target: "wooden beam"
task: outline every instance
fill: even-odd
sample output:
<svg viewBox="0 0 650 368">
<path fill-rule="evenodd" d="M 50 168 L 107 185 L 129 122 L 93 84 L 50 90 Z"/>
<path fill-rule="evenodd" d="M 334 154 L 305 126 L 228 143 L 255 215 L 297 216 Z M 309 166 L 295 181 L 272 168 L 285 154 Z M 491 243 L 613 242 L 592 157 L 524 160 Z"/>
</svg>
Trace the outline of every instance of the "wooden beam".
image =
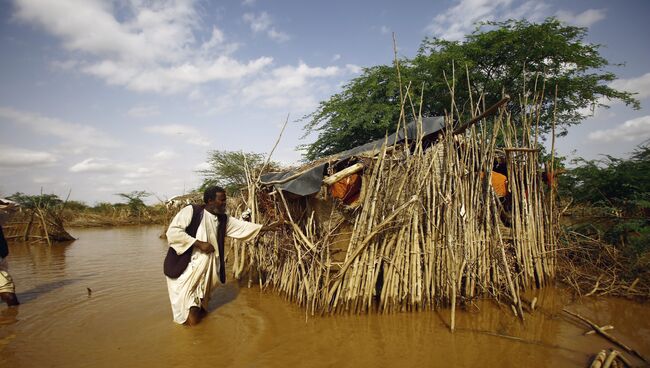
<svg viewBox="0 0 650 368">
<path fill-rule="evenodd" d="M 455 135 L 463 133 L 469 128 L 481 120 L 495 113 L 498 108 L 509 101 L 510 97 L 506 94 L 502 99 L 482 113 L 471 120 L 465 124 L 457 128 L 453 131 L 453 135 Z"/>
<path fill-rule="evenodd" d="M 365 166 L 361 163 L 357 163 L 340 171 L 334 174 L 323 179 L 323 183 L 327 185 L 331 185 L 339 181 L 344 178 L 361 171 Z"/>
</svg>

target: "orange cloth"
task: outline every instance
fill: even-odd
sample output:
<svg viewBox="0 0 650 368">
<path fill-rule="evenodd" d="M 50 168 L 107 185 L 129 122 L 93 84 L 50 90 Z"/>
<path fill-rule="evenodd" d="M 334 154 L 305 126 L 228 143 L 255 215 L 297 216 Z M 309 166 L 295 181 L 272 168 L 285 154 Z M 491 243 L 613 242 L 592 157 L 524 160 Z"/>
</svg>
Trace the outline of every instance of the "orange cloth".
<svg viewBox="0 0 650 368">
<path fill-rule="evenodd" d="M 342 179 L 335 183 L 330 186 L 330 192 L 333 197 L 338 199 L 342 201 L 347 205 L 354 203 L 359 197 L 361 189 L 361 176 L 358 174 L 353 174 L 349 176 Z"/>
<path fill-rule="evenodd" d="M 509 194 L 507 177 L 500 173 L 492 171 L 491 176 L 491 184 L 497 196 L 497 197 L 501 198 L 506 196 Z M 481 172 L 480 176 L 482 179 L 485 175 Z"/>
<path fill-rule="evenodd" d="M 491 183 L 494 190 L 498 197 L 503 197 L 507 196 L 509 192 L 508 189 L 508 184 L 507 177 L 504 175 L 493 171 L 491 174 Z"/>
</svg>

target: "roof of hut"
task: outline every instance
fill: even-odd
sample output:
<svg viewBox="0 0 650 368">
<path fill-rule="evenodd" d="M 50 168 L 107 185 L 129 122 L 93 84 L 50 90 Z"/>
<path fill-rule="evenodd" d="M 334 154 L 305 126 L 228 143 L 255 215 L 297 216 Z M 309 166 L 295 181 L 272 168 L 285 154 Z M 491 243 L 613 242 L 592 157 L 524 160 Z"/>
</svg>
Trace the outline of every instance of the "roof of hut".
<svg viewBox="0 0 650 368">
<path fill-rule="evenodd" d="M 418 125 L 415 120 L 406 126 L 406 129 L 402 129 L 386 138 L 379 139 L 368 143 L 307 164 L 295 169 L 282 172 L 267 173 L 261 176 L 261 185 L 272 185 L 277 189 L 303 196 L 319 192 L 328 165 L 333 164 L 357 156 L 374 152 L 378 152 L 386 141 L 391 145 L 400 143 L 410 138 L 418 136 Z M 422 139 L 426 140 L 444 128 L 444 117 L 428 117 L 422 119 Z"/>
</svg>

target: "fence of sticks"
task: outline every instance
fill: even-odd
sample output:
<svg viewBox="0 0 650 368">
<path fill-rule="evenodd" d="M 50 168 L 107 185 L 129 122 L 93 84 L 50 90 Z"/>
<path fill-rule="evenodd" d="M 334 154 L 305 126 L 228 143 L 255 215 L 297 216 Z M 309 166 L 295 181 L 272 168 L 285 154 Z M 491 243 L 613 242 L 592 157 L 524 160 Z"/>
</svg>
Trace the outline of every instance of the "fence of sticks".
<svg viewBox="0 0 650 368">
<path fill-rule="evenodd" d="M 519 119 L 523 129 L 516 129 L 511 116 L 503 107 L 489 117 L 485 113 L 472 120 L 480 123 L 453 130 L 453 116 L 446 116 L 445 128 L 437 134 L 432 144 L 426 145 L 421 135 L 399 143 L 386 142 L 380 149 L 358 154 L 343 161 L 329 158 L 329 176 L 325 176 L 319 193 L 308 196 L 298 196 L 278 189 L 273 185 L 263 185 L 250 174 L 246 203 L 252 214 L 252 221 L 262 224 L 284 219 L 290 226 L 278 232 L 269 232 L 259 237 L 256 244 L 233 242 L 234 273 L 237 278 L 254 275 L 262 288 L 274 289 L 307 309 L 307 313 L 356 313 L 430 309 L 442 306 L 451 306 L 451 328 L 454 329 L 456 306 L 478 297 L 492 297 L 510 304 L 515 314 L 523 318 L 521 294 L 524 290 L 545 285 L 554 277 L 556 261 L 552 197 L 541 181 L 537 138 L 521 132 L 531 132 L 535 121 L 534 112 Z M 359 172 L 363 183 L 357 204 L 351 206 L 332 198 L 329 186 L 351 172 Z M 507 167 L 509 203 L 498 197 L 491 184 L 494 162 L 504 161 Z M 347 168 L 340 169 L 342 161 Z"/>
<path fill-rule="evenodd" d="M 53 242 L 65 242 L 75 240 L 64 228 L 64 222 L 63 218 L 59 212 L 41 203 L 36 203 L 32 206 L 26 207 L 11 205 L 0 205 L 0 214 L 4 235 L 7 240 L 30 242 L 44 242 L 51 246 Z"/>
</svg>

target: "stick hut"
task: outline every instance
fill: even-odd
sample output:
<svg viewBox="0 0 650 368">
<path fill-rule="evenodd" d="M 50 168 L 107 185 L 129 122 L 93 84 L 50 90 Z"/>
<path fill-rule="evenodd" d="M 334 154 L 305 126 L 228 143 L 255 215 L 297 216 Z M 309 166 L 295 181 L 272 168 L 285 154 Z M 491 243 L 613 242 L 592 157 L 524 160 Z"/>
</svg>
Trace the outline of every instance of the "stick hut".
<svg viewBox="0 0 650 368">
<path fill-rule="evenodd" d="M 502 109 L 489 122 L 477 118 L 474 124 L 455 129 L 450 117 L 419 119 L 387 138 L 287 172 L 263 175 L 259 181 L 252 176 L 244 199 L 254 222 L 265 223 L 283 220 L 290 225 L 279 232 L 270 232 L 258 238 L 257 244 L 233 243 L 234 275 L 239 279 L 248 273 L 250 282 L 256 278 L 262 288 L 275 290 L 304 307 L 312 314 L 323 313 L 418 310 L 447 306 L 452 308 L 451 327 L 453 331 L 456 305 L 481 297 L 492 297 L 509 304 L 516 315 L 523 319 L 521 291 L 547 285 L 555 274 L 555 248 L 548 194 L 540 181 L 537 143 L 514 128 L 508 113 Z M 495 165 L 499 161 L 507 168 L 508 201 L 499 197 L 492 186 Z M 530 131 L 530 123 L 524 119 L 524 131 Z M 503 147 L 497 148 L 497 137 L 503 140 Z"/>
</svg>

